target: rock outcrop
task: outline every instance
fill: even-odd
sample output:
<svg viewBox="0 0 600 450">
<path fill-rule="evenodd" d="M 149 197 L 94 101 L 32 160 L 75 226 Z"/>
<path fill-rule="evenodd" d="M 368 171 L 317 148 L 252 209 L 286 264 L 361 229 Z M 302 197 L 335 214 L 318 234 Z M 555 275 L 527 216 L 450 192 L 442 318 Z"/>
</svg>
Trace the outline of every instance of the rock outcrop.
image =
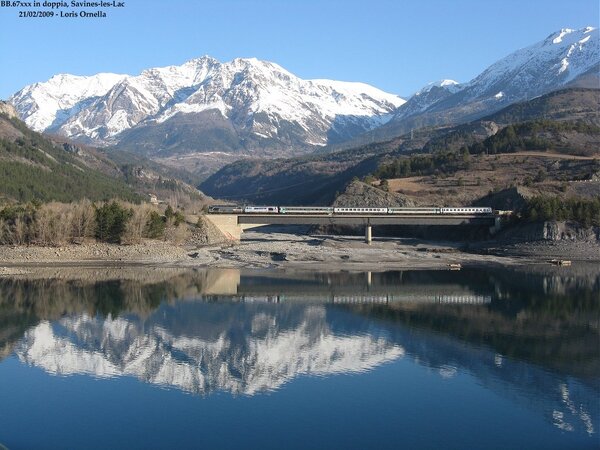
<svg viewBox="0 0 600 450">
<path fill-rule="evenodd" d="M 404 207 L 409 207 L 414 206 L 414 202 L 404 195 L 394 193 L 390 193 L 366 183 L 358 181 L 353 181 L 347 187 L 344 192 L 335 199 L 333 205 L 339 207 L 387 207 L 391 206 Z"/>
<path fill-rule="evenodd" d="M 2 101 L 0 101 L 0 112 L 1 114 L 5 114 L 10 118 L 18 118 L 18 115 L 16 109 L 10 104 L 6 102 Z"/>
<path fill-rule="evenodd" d="M 599 257 L 600 255 L 600 227 L 585 227 L 576 222 L 568 221 L 546 221 L 544 222 L 530 223 L 519 225 L 506 229 L 499 237 L 500 240 L 504 240 L 524 242 L 533 242 L 537 241 L 556 242 L 560 241 L 567 242 L 587 242 L 598 247 Z"/>
</svg>

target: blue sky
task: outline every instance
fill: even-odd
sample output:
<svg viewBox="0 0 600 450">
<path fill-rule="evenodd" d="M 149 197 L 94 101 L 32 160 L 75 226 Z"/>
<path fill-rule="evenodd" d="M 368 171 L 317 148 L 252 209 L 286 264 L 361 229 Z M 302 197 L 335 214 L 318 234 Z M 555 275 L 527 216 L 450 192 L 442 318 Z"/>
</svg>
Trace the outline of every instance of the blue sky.
<svg viewBox="0 0 600 450">
<path fill-rule="evenodd" d="M 551 33 L 564 27 L 579 28 L 589 25 L 598 26 L 599 18 L 598 0 L 416 0 L 161 0 L 125 0 L 127 6 L 121 10 L 109 10 L 109 17 L 102 19 L 61 19 L 17 18 L 17 9 L 0 8 L 0 98 L 6 98 L 27 84 L 45 80 L 57 73 L 87 75 L 99 72 L 137 73 L 146 68 L 182 63 L 189 59 L 207 54 L 225 62 L 238 57 L 255 57 L 275 62 L 302 78 L 324 78 L 365 82 L 387 91 L 406 96 L 432 81 L 444 78 L 467 82 L 492 63 L 513 51 L 543 39 Z"/>
</svg>

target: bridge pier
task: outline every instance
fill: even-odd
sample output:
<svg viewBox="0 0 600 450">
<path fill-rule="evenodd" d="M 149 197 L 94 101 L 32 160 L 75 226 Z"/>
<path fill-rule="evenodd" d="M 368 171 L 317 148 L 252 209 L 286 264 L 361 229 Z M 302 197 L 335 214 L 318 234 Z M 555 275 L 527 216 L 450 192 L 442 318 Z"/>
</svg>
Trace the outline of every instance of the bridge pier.
<svg viewBox="0 0 600 450">
<path fill-rule="evenodd" d="M 203 216 L 207 220 L 208 220 L 220 230 L 223 234 L 227 240 L 237 242 L 241 240 L 242 227 L 238 224 L 238 220 L 236 215 L 226 214 L 208 214 Z"/>
<path fill-rule="evenodd" d="M 494 224 L 493 226 L 489 228 L 490 235 L 494 235 L 500 231 L 502 226 L 501 218 L 500 216 L 496 216 L 494 219 Z"/>
<path fill-rule="evenodd" d="M 365 227 L 365 242 L 370 245 L 372 241 L 372 229 L 370 224 L 367 224 Z"/>
<path fill-rule="evenodd" d="M 235 242 L 239 242 L 241 239 L 241 235 L 244 230 L 268 225 L 268 223 L 253 223 L 239 224 L 239 216 L 234 214 L 208 214 L 203 216 L 204 218 L 208 220 L 219 229 L 228 240 Z"/>
</svg>

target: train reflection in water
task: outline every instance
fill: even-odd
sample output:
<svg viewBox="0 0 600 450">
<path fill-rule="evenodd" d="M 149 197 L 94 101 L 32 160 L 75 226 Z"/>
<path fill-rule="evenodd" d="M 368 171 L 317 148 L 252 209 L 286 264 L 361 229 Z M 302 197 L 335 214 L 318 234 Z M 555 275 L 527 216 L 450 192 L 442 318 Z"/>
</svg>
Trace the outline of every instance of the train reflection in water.
<svg viewBox="0 0 600 450">
<path fill-rule="evenodd" d="M 491 295 L 449 295 L 441 294 L 439 295 L 425 295 L 421 296 L 397 295 L 333 295 L 328 299 L 330 303 L 343 304 L 357 303 L 370 304 L 386 304 L 394 302 L 412 302 L 438 304 L 454 304 L 477 305 L 487 304 L 491 303 L 492 299 Z M 326 302 L 322 295 L 311 299 L 308 295 L 297 296 L 293 296 L 287 295 L 245 295 L 240 298 L 243 302 L 249 302 L 281 303 L 287 301 L 297 301 L 297 300 Z"/>
</svg>

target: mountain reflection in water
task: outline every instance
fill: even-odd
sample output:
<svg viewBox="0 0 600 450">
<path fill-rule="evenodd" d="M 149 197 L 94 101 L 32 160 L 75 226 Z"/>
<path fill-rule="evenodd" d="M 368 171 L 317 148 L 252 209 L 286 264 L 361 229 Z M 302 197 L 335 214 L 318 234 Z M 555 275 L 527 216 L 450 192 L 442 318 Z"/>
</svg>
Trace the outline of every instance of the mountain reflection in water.
<svg viewBox="0 0 600 450">
<path fill-rule="evenodd" d="M 189 303 L 163 309 L 143 322 L 133 318 L 92 318 L 86 315 L 62 319 L 53 325 L 45 321 L 27 332 L 15 351 L 21 360 L 55 374 L 86 373 L 102 377 L 122 375 L 131 375 L 147 382 L 178 388 L 188 392 L 204 394 L 217 390 L 253 395 L 258 392 L 275 389 L 285 382 L 301 374 L 322 375 L 364 371 L 403 355 L 402 348 L 381 336 L 369 334 L 334 334 L 326 320 L 326 309 L 322 306 L 299 307 L 292 305 L 275 308 L 258 305 L 233 305 Z M 186 316 L 186 332 L 177 328 L 176 321 Z M 169 316 L 169 321 L 162 320 L 165 314 Z"/>
<path fill-rule="evenodd" d="M 535 272 L 512 269 L 474 269 L 457 272 L 435 271 L 370 273 L 244 272 L 233 270 L 134 272 L 96 271 L 88 276 L 38 272 L 37 277 L 0 278 L 0 356 L 16 355 L 20 361 L 57 375 L 87 374 L 99 377 L 131 376 L 150 383 L 204 396 L 216 391 L 247 395 L 276 390 L 300 375 L 322 376 L 369 371 L 385 363 L 404 358 L 448 378 L 463 372 L 476 378 L 481 385 L 532 410 L 563 431 L 579 430 L 590 435 L 597 433 L 600 364 L 599 341 L 600 276 L 597 272 L 582 273 L 569 269 L 558 272 L 548 269 Z"/>
</svg>

